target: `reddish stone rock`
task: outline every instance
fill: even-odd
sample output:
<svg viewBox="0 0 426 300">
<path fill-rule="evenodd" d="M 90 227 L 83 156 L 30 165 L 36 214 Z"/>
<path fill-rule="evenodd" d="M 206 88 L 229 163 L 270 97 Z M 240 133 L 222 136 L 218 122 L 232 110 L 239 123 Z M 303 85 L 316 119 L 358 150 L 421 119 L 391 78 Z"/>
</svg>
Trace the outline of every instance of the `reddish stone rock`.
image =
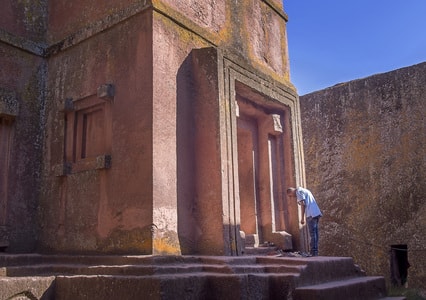
<svg viewBox="0 0 426 300">
<path fill-rule="evenodd" d="M 304 182 L 297 94 L 289 81 L 285 26 L 286 16 L 279 1 L 234 2 L 229 0 L 192 2 L 111 0 L 107 1 L 37 1 L 31 4 L 7 2 L 1 29 L 10 33 L 1 35 L 2 67 L 0 88 L 16 96 L 12 102 L 3 97 L 0 103 L 2 156 L 1 167 L 2 204 L 5 208 L 0 217 L 3 240 L 12 252 L 35 250 L 43 252 L 150 254 L 190 254 L 239 255 L 244 253 L 245 239 L 272 243 L 284 249 L 303 249 L 305 232 L 299 227 L 297 205 L 288 202 L 283 192 L 286 186 Z M 19 17 L 11 20 L 9 13 Z"/>
</svg>

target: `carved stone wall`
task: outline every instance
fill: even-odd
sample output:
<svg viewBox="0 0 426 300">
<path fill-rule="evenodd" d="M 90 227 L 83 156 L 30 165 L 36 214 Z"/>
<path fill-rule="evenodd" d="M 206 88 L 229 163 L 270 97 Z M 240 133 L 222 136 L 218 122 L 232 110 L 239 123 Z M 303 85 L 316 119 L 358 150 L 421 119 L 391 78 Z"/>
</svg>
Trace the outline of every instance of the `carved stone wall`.
<svg viewBox="0 0 426 300">
<path fill-rule="evenodd" d="M 300 97 L 307 178 L 307 185 L 314 193 L 324 213 L 321 223 L 320 251 L 322 255 L 351 256 L 371 275 L 376 274 L 386 275 L 389 281 L 391 273 L 391 246 L 396 245 L 406 245 L 408 250 L 408 285 L 425 287 L 426 277 L 426 236 L 424 232 L 426 225 L 426 188 L 425 184 L 426 172 L 426 84 L 426 62 L 417 65 L 341 84 Z"/>
<path fill-rule="evenodd" d="M 36 246 L 38 227 L 37 216 L 38 200 L 41 180 L 42 152 L 44 118 L 43 114 L 44 104 L 43 92 L 44 87 L 45 65 L 41 59 L 24 51 L 19 50 L 7 44 L 0 43 L 0 155 L 0 247 L 8 246 L 11 251 L 32 251 Z"/>
<path fill-rule="evenodd" d="M 41 252 L 171 254 L 192 253 L 237 255 L 243 252 L 244 230 L 240 230 L 240 208 L 238 183 L 255 190 L 250 207 L 255 207 L 256 221 L 244 214 L 244 223 L 257 222 L 251 233 L 262 241 L 273 241 L 286 249 L 305 246 L 305 229 L 299 228 L 297 206 L 285 202 L 284 186 L 304 182 L 298 98 L 289 77 L 286 30 L 287 17 L 279 0 L 250 1 L 176 1 L 118 0 L 105 1 L 67 0 L 22 2 L 9 0 L 1 13 L 0 34 L 1 60 L 0 87 L 15 93 L 20 114 L 1 122 L 1 146 L 12 154 L 2 161 L 0 184 L 7 196 L 0 204 L 6 208 L 0 216 L 3 228 L 20 228 L 26 235 L 13 234 L 6 238 L 10 244 L 8 251 L 20 251 L 29 247 Z M 239 181 L 238 154 L 246 153 L 238 147 L 237 112 L 254 120 L 252 125 L 259 131 L 259 139 L 250 146 L 258 146 L 256 176 L 251 185 Z M 197 56 L 204 63 L 198 66 Z M 202 104 L 208 98 L 212 103 Z M 21 214 L 13 213 L 19 207 Z"/>
<path fill-rule="evenodd" d="M 28 252 L 36 249 L 39 225 L 37 218 L 41 179 L 41 170 L 43 162 L 42 153 L 44 135 L 43 130 L 45 123 L 44 115 L 46 71 L 46 63 L 43 57 L 45 37 L 47 26 L 47 1 L 3 1 L 0 13 L 0 249 L 15 252 Z"/>
</svg>

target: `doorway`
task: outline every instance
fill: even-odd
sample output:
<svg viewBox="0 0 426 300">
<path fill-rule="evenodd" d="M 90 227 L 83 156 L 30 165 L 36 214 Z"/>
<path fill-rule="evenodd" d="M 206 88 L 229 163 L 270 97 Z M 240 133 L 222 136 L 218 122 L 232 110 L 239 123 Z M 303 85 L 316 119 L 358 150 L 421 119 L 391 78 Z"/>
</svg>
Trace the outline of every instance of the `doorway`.
<svg viewBox="0 0 426 300">
<path fill-rule="evenodd" d="M 396 245 L 391 245 L 390 265 L 391 267 L 391 281 L 392 285 L 397 286 L 403 286 L 407 284 L 408 273 L 408 269 L 410 265 L 408 261 L 408 249 L 407 245 L 403 244 Z"/>
</svg>

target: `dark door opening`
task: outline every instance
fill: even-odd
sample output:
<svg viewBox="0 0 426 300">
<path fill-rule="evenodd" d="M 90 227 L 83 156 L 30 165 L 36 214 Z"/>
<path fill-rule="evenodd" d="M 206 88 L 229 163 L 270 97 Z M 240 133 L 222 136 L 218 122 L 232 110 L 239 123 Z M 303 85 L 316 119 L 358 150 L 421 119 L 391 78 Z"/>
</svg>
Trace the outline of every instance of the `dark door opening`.
<svg viewBox="0 0 426 300">
<path fill-rule="evenodd" d="M 404 286 L 407 282 L 408 273 L 408 269 L 410 265 L 408 261 L 408 249 L 407 245 L 400 244 L 398 245 L 391 245 L 390 265 L 391 267 L 391 281 L 392 285 L 397 286 Z"/>
</svg>

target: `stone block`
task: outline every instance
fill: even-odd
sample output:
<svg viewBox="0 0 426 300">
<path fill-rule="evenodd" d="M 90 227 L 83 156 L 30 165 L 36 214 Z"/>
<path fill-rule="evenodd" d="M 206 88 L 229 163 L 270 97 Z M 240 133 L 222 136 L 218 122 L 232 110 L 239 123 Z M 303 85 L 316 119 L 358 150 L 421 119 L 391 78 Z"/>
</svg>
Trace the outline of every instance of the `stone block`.
<svg viewBox="0 0 426 300">
<path fill-rule="evenodd" d="M 0 89 L 0 117 L 3 116 L 15 117 L 18 115 L 19 111 L 19 107 L 15 92 L 8 91 L 1 88 Z"/>
<path fill-rule="evenodd" d="M 30 299 L 51 300 L 55 299 L 54 291 L 55 287 L 55 276 L 47 277 L 41 277 L 35 276 L 33 277 L 0 277 L 0 299 Z"/>
</svg>

